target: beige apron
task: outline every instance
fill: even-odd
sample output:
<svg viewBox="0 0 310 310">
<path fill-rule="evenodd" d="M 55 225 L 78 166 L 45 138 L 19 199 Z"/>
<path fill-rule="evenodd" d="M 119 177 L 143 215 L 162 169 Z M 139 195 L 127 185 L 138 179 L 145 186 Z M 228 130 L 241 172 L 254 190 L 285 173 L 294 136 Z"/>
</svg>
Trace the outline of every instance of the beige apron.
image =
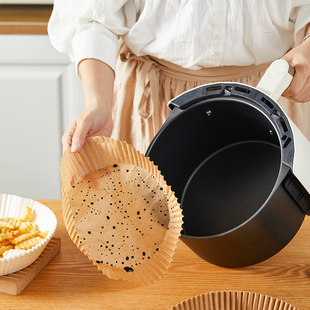
<svg viewBox="0 0 310 310">
<path fill-rule="evenodd" d="M 197 86 L 205 84 L 224 81 L 227 82 L 237 82 L 247 84 L 255 87 L 257 85 L 269 64 L 246 66 L 231 66 L 212 68 L 207 68 L 199 70 L 189 70 L 173 64 L 166 61 L 147 56 L 137 56 L 132 53 L 127 46 L 123 43 L 118 56 L 116 70 L 113 116 L 114 124 L 112 138 L 125 141 L 143 153 L 145 152 L 151 141 L 169 115 L 170 111 L 167 105 L 168 101 L 182 93 Z M 285 98 L 281 97 L 278 101 L 289 116 L 306 136 L 310 139 L 310 108 L 309 103 L 305 104 L 294 102 Z"/>
</svg>

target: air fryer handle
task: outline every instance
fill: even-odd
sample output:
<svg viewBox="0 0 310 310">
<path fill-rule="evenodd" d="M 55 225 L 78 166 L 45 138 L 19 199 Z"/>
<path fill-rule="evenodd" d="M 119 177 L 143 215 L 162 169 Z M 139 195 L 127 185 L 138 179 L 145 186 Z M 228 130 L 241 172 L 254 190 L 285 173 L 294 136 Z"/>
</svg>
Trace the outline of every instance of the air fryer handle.
<svg viewBox="0 0 310 310">
<path fill-rule="evenodd" d="M 289 73 L 290 69 L 288 62 L 283 59 L 277 59 L 269 66 L 258 85 L 257 84 L 257 89 L 258 89 L 265 93 L 274 100 L 276 101 L 289 86 L 293 78 L 293 76 Z"/>
</svg>

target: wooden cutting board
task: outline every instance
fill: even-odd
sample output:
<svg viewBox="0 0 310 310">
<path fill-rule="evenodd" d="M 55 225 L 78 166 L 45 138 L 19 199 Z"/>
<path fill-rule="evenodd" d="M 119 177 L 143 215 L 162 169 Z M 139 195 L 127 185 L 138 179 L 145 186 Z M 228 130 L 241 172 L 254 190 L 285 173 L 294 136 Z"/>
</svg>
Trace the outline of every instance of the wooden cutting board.
<svg viewBox="0 0 310 310">
<path fill-rule="evenodd" d="M 13 295 L 17 295 L 21 293 L 24 288 L 37 276 L 40 272 L 53 258 L 60 250 L 60 244 L 61 246 L 60 238 L 52 238 L 36 261 L 29 266 L 21 270 L 14 273 L 8 275 L 0 276 L 0 292 Z"/>
</svg>

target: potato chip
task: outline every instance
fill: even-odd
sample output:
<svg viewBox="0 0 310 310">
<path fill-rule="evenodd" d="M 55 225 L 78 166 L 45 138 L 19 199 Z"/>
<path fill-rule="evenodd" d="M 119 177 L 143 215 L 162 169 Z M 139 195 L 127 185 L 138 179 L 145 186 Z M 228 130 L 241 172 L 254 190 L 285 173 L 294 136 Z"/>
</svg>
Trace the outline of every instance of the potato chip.
<svg viewBox="0 0 310 310">
<path fill-rule="evenodd" d="M 5 239 L 1 241 L 0 242 L 0 247 L 10 245 L 11 244 L 9 240 L 10 239 Z"/>
<path fill-rule="evenodd" d="M 32 231 L 34 232 L 27 233 L 20 235 L 17 237 L 9 241 L 13 244 L 16 245 L 17 245 L 17 244 L 22 242 L 33 237 L 35 237 L 39 235 L 39 231 Z"/>
<path fill-rule="evenodd" d="M 11 229 L 4 227 L 3 226 L 0 230 L 0 234 L 3 233 L 3 234 L 9 232 L 11 232 Z"/>
<path fill-rule="evenodd" d="M 22 221 L 12 218 L 4 218 L 6 219 L 1 219 L 0 222 L 0 227 L 5 228 L 11 229 L 15 229 L 19 227 L 21 222 Z"/>
<path fill-rule="evenodd" d="M 2 241 L 6 239 L 12 239 L 13 238 L 12 233 L 1 233 L 0 236 L 0 241 Z"/>
<path fill-rule="evenodd" d="M 10 250 L 11 249 L 7 250 L 1 255 L 4 257 L 8 255 Z"/>
<path fill-rule="evenodd" d="M 6 251 L 12 249 L 13 249 L 13 245 L 9 245 L 7 246 L 2 246 L 0 249 L 0 255 L 1 255 Z"/>
<path fill-rule="evenodd" d="M 26 206 L 25 212 L 23 217 L 20 220 L 23 222 L 25 222 L 33 220 L 34 214 L 34 212 L 30 207 Z"/>
<path fill-rule="evenodd" d="M 19 230 L 14 231 L 13 234 L 14 236 L 22 234 L 31 232 L 39 230 L 38 229 L 37 224 L 33 222 L 21 222 L 21 224 L 18 229 Z"/>
<path fill-rule="evenodd" d="M 28 239 L 15 245 L 15 249 L 26 250 L 27 250 L 31 248 L 39 243 L 44 239 L 38 236 L 30 239 Z"/>
<path fill-rule="evenodd" d="M 40 232 L 39 235 L 41 237 L 44 239 L 46 238 L 49 232 L 50 231 L 46 231 L 44 232 Z"/>
<path fill-rule="evenodd" d="M 26 206 L 24 214 L 21 219 L 10 218 L 6 218 L 0 219 L 0 258 L 3 258 L 12 249 L 27 250 L 35 246 L 48 236 L 49 231 L 41 232 L 38 228 L 37 224 L 32 221 L 35 214 L 33 209 L 27 206 Z"/>
</svg>

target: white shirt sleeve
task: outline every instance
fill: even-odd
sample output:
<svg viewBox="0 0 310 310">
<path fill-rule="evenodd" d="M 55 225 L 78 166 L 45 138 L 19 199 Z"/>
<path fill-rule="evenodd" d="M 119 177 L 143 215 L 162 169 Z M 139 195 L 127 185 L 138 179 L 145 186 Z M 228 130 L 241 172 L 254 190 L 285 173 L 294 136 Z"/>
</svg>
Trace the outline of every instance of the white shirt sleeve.
<svg viewBox="0 0 310 310">
<path fill-rule="evenodd" d="M 139 10 L 139 0 L 131 0 L 127 1 L 123 0 L 90 0 L 86 1 L 82 0 L 54 0 L 54 8 L 48 26 L 48 32 L 52 45 L 60 52 L 68 53 L 71 59 L 77 66 L 82 59 L 93 58 L 100 60 L 108 64 L 115 71 L 116 57 L 119 47 L 119 43 L 118 39 L 120 35 L 126 35 L 135 22 L 137 14 Z"/>
<path fill-rule="evenodd" d="M 294 31 L 294 46 L 296 46 L 300 44 L 303 39 L 305 35 L 305 29 L 306 25 L 310 22 L 310 5 L 309 1 L 302 1 L 302 2 L 307 3 L 309 3 L 309 4 L 305 4 L 301 6 L 296 8 L 296 17 Z M 298 5 L 301 1 L 297 1 L 296 0 L 292 2 L 298 2 Z"/>
</svg>

